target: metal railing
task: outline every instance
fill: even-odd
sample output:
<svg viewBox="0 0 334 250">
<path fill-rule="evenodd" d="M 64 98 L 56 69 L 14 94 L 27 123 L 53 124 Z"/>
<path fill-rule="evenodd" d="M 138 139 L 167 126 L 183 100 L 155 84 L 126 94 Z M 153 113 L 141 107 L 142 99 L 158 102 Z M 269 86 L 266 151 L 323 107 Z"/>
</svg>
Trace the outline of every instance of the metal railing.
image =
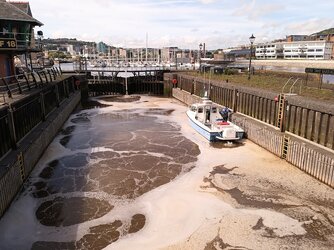
<svg viewBox="0 0 334 250">
<path fill-rule="evenodd" d="M 13 95 L 18 95 L 23 94 L 33 89 L 39 88 L 46 84 L 51 82 L 57 79 L 62 73 L 60 69 L 56 67 L 45 69 L 31 72 L 26 72 L 21 74 L 5 77 L 0 78 L 0 96 L 4 99 L 3 102 L 6 103 L 6 97 L 13 98 Z"/>
</svg>

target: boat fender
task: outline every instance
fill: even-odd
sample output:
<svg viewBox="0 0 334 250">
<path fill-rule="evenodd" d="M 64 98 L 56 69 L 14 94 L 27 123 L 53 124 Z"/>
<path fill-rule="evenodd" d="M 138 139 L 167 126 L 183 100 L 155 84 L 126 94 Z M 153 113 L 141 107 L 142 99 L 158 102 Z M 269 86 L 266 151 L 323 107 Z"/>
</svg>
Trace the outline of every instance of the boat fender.
<svg viewBox="0 0 334 250">
<path fill-rule="evenodd" d="M 218 125 L 229 125 L 229 122 L 222 121 L 218 121 L 217 124 Z"/>
<path fill-rule="evenodd" d="M 77 87 L 78 89 L 80 86 L 80 80 L 75 80 L 75 84 Z"/>
</svg>

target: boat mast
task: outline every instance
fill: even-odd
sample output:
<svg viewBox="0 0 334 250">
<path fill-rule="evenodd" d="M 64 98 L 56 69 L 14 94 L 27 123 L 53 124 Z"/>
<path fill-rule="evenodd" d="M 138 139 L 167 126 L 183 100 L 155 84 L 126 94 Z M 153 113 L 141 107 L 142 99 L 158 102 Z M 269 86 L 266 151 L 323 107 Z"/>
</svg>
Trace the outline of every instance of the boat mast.
<svg viewBox="0 0 334 250">
<path fill-rule="evenodd" d="M 148 61 L 148 33 L 146 33 L 146 55 L 145 60 L 146 58 L 146 64 Z"/>
</svg>

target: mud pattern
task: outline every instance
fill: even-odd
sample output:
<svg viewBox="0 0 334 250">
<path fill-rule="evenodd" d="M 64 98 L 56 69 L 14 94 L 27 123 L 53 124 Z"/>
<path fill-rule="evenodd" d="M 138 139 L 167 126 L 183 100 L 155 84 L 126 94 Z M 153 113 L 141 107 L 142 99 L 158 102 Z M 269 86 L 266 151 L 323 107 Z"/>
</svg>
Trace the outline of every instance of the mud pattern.
<svg viewBox="0 0 334 250">
<path fill-rule="evenodd" d="M 58 197 L 52 200 L 44 202 L 39 206 L 36 212 L 36 217 L 42 225 L 58 227 L 63 226 L 67 226 L 74 225 L 80 223 L 98 218 L 106 214 L 113 209 L 113 206 L 108 203 L 108 202 L 97 199 L 80 197 L 66 198 Z"/>
<path fill-rule="evenodd" d="M 251 249 L 240 246 L 232 246 L 226 243 L 218 236 L 216 236 L 211 242 L 207 243 L 204 249 L 205 250 L 219 250 L 223 249 L 228 250 L 249 250 Z"/>
<path fill-rule="evenodd" d="M 34 250 L 57 249 L 61 250 L 65 249 L 72 250 L 82 249 L 99 250 L 104 248 L 114 242 L 118 240 L 120 236 L 120 232 L 118 230 L 122 225 L 122 221 L 117 220 L 110 224 L 105 224 L 96 226 L 89 229 L 89 233 L 83 236 L 79 241 L 67 242 L 56 242 L 38 241 L 33 244 L 31 249 Z"/>
</svg>

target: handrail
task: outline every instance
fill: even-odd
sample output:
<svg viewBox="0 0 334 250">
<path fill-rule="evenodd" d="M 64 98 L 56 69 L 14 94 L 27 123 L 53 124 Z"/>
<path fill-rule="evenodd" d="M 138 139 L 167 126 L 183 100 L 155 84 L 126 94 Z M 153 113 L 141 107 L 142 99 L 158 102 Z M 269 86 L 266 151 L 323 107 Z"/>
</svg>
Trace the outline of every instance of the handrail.
<svg viewBox="0 0 334 250">
<path fill-rule="evenodd" d="M 293 83 L 289 90 L 290 95 L 292 93 L 292 89 L 296 83 L 300 80 L 302 79 L 298 78 L 293 82 Z"/>
<path fill-rule="evenodd" d="M 284 89 L 291 80 L 295 78 L 291 77 L 287 80 L 287 81 L 282 88 L 281 94 L 282 93 L 284 93 Z"/>
<path fill-rule="evenodd" d="M 34 70 L 30 72 L 24 72 L 21 74 L 17 74 L 9 76 L 4 77 L 0 77 L 0 86 L 2 87 L 0 91 L 0 95 L 7 94 L 11 99 L 13 94 L 22 94 L 23 92 L 31 90 L 31 86 L 32 84 L 37 88 L 51 82 L 56 79 L 56 77 L 61 75 L 61 71 L 59 71 L 57 67 L 53 67 L 51 70 L 46 68 L 41 70 Z M 55 76 L 53 78 L 51 73 Z"/>
</svg>

